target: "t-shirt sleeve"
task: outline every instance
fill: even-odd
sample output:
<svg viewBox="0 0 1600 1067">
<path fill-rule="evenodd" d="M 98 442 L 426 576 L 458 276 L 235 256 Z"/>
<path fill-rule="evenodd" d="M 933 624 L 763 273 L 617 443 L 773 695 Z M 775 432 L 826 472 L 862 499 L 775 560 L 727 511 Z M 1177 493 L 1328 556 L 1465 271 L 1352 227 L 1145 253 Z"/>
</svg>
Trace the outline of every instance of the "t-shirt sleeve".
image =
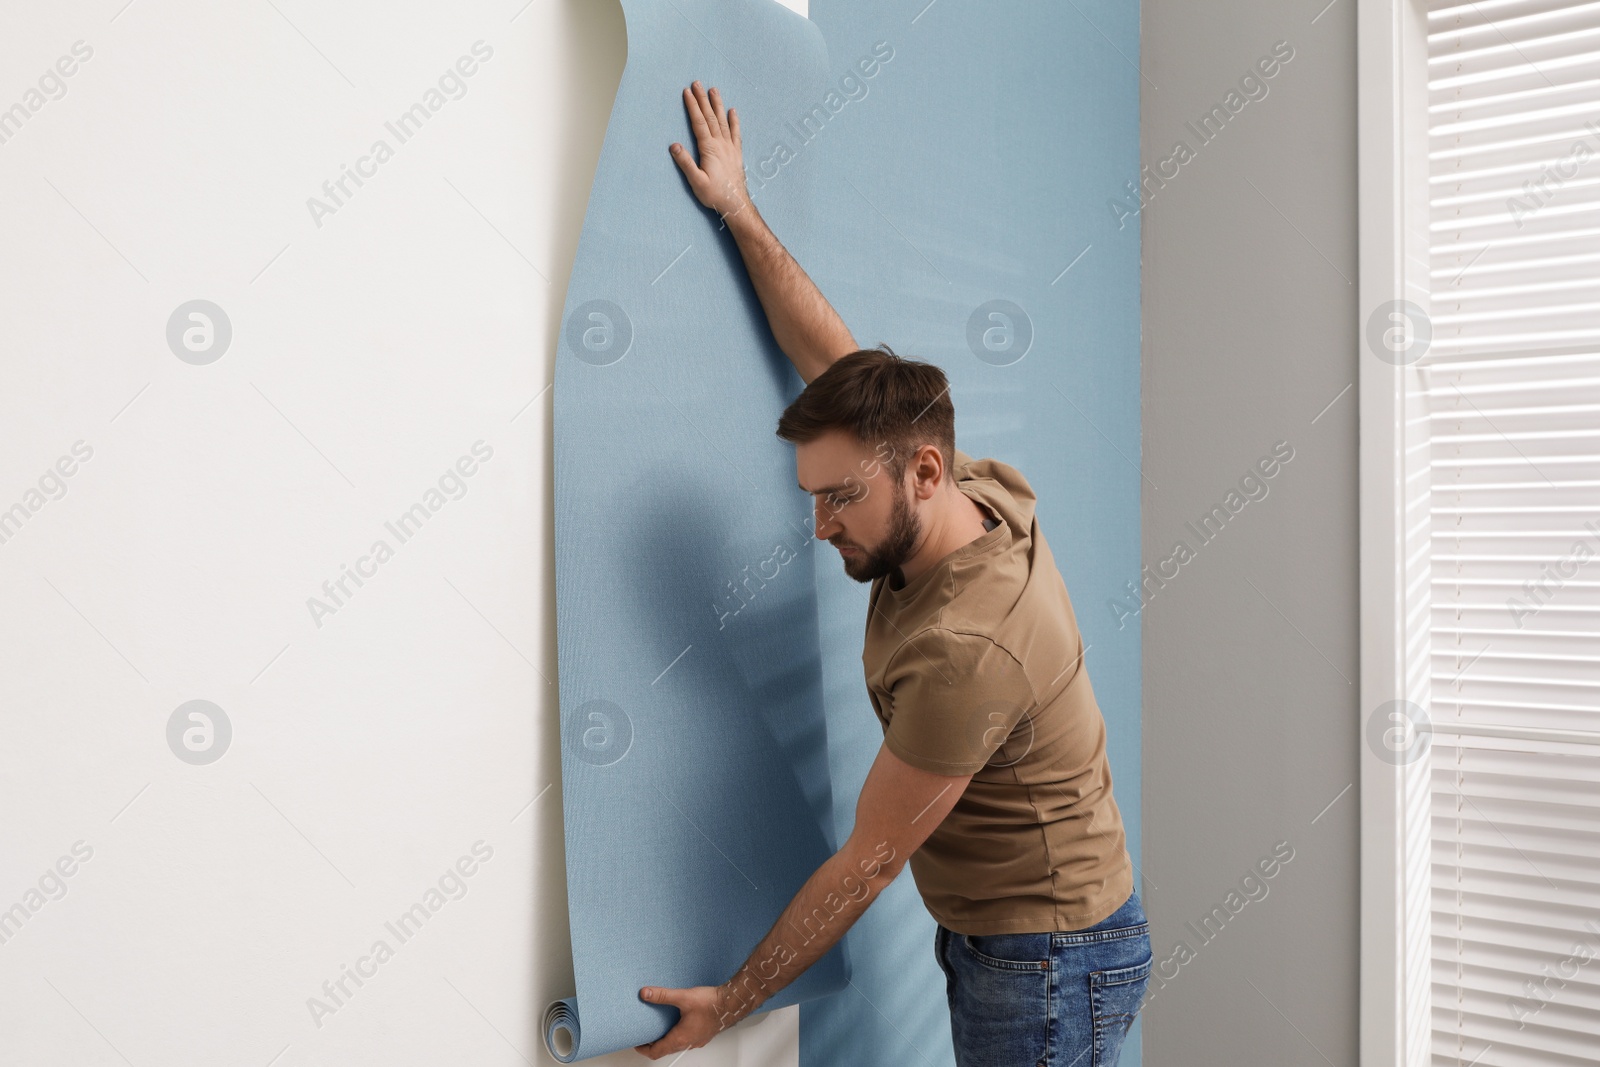
<svg viewBox="0 0 1600 1067">
<path fill-rule="evenodd" d="M 887 748 L 902 760 L 921 769 L 948 775 L 971 774 L 985 767 L 1000 749 L 1009 763 L 1023 756 L 1036 698 L 1019 662 L 1008 652 L 985 636 L 934 628 L 917 634 L 903 645 L 886 671 L 885 684 L 890 696 L 890 714 L 884 737 Z"/>
</svg>

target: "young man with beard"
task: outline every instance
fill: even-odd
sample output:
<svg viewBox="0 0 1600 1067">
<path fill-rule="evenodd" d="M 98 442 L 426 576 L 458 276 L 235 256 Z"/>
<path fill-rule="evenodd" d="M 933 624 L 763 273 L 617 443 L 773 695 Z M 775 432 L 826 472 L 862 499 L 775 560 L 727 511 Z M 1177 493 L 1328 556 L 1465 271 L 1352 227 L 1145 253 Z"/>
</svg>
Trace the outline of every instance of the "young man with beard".
<svg viewBox="0 0 1600 1067">
<path fill-rule="evenodd" d="M 761 219 L 745 188 L 738 115 L 698 82 L 683 91 L 699 156 L 674 143 L 669 150 L 699 202 L 721 215 L 736 241 L 775 338 L 807 385 L 778 421 L 778 434 L 795 444 L 799 488 L 814 496 L 815 535 L 837 547 L 848 576 L 871 585 L 863 656 L 867 688 L 885 737 L 861 793 L 849 840 L 811 876 L 740 970 L 720 987 L 640 989 L 643 1000 L 677 1007 L 680 1019 L 665 1036 L 637 1049 L 652 1060 L 699 1046 L 752 1011 L 824 954 L 908 863 L 936 927 L 935 953 L 945 976 L 958 1066 L 1099 1067 L 1115 1063 L 1149 980 L 1151 946 L 1111 785 L 1104 726 L 1083 661 L 1084 647 L 1066 589 L 1035 516 L 1035 493 L 1014 467 L 957 451 L 947 379 L 937 366 L 900 358 L 887 349 L 860 350 L 841 319 Z"/>
</svg>

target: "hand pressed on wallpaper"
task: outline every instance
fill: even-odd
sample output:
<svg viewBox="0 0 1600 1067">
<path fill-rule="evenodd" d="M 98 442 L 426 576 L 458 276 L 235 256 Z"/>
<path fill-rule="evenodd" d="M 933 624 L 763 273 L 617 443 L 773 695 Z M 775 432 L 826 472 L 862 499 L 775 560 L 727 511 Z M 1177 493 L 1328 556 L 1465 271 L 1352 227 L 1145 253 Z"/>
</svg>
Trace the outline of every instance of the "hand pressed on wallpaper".
<svg viewBox="0 0 1600 1067">
<path fill-rule="evenodd" d="M 673 143 L 668 150 L 686 178 L 695 196 L 704 205 L 717 211 L 724 220 L 736 215 L 750 204 L 743 166 L 739 119 L 735 109 L 725 108 L 719 90 L 713 86 L 708 92 L 698 80 L 683 91 L 685 105 L 699 151 L 698 163 L 681 143 Z"/>
<path fill-rule="evenodd" d="M 725 108 L 718 88 L 707 91 L 698 79 L 682 95 L 698 147 L 699 161 L 680 143 L 671 143 L 670 152 L 698 201 L 718 212 L 740 250 L 749 277 L 764 310 L 775 341 L 807 385 L 843 355 L 858 349 L 850 330 L 801 267 L 781 244 L 749 197 L 743 165 L 739 118 L 735 109 Z"/>
</svg>

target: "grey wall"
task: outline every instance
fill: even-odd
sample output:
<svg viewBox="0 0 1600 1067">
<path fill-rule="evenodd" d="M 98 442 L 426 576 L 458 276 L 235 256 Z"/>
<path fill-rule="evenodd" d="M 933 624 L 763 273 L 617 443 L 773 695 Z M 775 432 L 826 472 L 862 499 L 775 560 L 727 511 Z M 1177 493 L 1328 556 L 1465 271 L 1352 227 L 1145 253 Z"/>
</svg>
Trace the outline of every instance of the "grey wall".
<svg viewBox="0 0 1600 1067">
<path fill-rule="evenodd" d="M 1144 887 L 1157 968 L 1143 1024 L 1147 1065 L 1355 1064 L 1357 1047 L 1358 805 L 1357 772 L 1357 462 L 1354 388 L 1356 361 L 1355 0 L 1211 0 L 1144 0 L 1142 37 L 1142 160 L 1153 169 L 1182 140 L 1194 153 L 1161 188 L 1150 182 L 1143 222 L 1144 558 L 1152 571 L 1183 541 L 1193 551 L 1144 605 Z M 1294 54 L 1207 144 L 1191 128 L 1282 40 Z M 1208 543 L 1191 530 L 1280 441 L 1294 456 L 1261 485 Z M 1240 884 L 1282 842 L 1294 857 L 1268 877 Z"/>
</svg>

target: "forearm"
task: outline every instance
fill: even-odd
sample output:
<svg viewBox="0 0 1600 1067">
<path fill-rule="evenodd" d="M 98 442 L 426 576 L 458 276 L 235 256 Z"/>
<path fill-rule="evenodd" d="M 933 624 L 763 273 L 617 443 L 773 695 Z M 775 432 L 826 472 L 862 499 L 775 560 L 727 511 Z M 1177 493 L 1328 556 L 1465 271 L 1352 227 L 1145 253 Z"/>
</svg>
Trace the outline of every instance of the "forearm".
<svg viewBox="0 0 1600 1067">
<path fill-rule="evenodd" d="M 763 220 L 753 202 L 746 198 L 742 207 L 724 218 L 737 243 L 749 276 L 768 319 L 774 338 L 807 384 L 830 366 L 838 357 L 857 349 L 855 340 L 839 315 Z"/>
<path fill-rule="evenodd" d="M 870 769 L 857 804 L 855 826 L 843 847 L 813 872 L 742 967 L 725 984 L 684 989 L 640 988 L 639 995 L 644 1002 L 677 1007 L 680 1017 L 666 1035 L 637 1049 L 651 1060 L 701 1046 L 772 998 L 830 950 L 891 882 L 959 800 L 972 775 L 940 775 L 911 766 L 893 754 L 885 743 Z"/>
<path fill-rule="evenodd" d="M 892 846 L 885 840 L 869 852 L 846 846 L 823 863 L 806 882 L 744 964 L 718 991 L 721 1025 L 725 1028 L 745 1017 L 821 958 L 845 933 L 891 881 L 901 866 Z"/>
</svg>

